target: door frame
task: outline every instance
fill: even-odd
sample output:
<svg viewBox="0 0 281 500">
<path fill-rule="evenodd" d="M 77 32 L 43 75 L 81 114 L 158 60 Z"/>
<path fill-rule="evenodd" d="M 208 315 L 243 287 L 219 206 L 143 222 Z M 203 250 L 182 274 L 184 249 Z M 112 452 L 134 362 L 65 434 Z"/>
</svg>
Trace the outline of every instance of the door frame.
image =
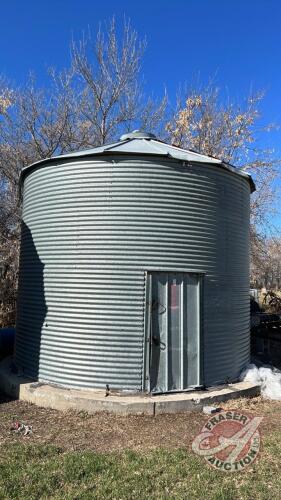
<svg viewBox="0 0 281 500">
<path fill-rule="evenodd" d="M 195 274 L 198 276 L 199 292 L 199 371 L 199 385 L 182 390 L 169 391 L 169 393 L 180 392 L 186 392 L 205 387 L 204 386 L 204 317 L 203 299 L 204 297 L 204 281 L 206 273 L 205 271 L 200 270 L 177 268 L 152 267 L 145 269 L 144 276 L 145 283 L 144 304 L 144 331 L 143 354 L 143 370 L 142 391 L 156 395 L 160 393 L 151 393 L 150 382 L 150 368 L 151 346 L 151 307 L 152 281 L 152 272 L 175 273 Z"/>
</svg>

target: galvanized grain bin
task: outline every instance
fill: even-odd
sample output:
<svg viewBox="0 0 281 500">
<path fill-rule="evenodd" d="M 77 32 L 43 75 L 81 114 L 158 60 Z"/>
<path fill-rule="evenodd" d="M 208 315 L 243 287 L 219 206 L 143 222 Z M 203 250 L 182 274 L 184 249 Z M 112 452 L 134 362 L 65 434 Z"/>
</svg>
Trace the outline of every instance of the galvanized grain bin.
<svg viewBox="0 0 281 500">
<path fill-rule="evenodd" d="M 15 363 L 30 377 L 71 387 L 90 388 L 104 388 L 107 384 L 113 389 L 161 392 L 177 391 L 236 380 L 241 369 L 249 360 L 249 210 L 250 192 L 255 189 L 251 177 L 213 158 L 167 145 L 159 141 L 151 134 L 136 132 L 121 137 L 120 142 L 89 150 L 40 161 L 23 170 L 21 180 L 23 191 L 23 215 Z"/>
</svg>

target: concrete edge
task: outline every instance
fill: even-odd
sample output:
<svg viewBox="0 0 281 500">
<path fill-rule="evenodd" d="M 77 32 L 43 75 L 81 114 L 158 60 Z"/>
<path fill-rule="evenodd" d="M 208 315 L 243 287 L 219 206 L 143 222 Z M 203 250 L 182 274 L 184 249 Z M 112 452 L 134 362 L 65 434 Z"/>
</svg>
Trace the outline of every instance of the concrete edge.
<svg viewBox="0 0 281 500">
<path fill-rule="evenodd" d="M 196 396 L 191 400 L 182 399 L 177 401 L 160 401 L 155 403 L 155 415 L 167 413 L 177 413 L 189 411 L 202 411 L 203 406 L 213 405 L 218 403 L 222 403 L 229 400 L 245 397 L 254 397 L 260 395 L 260 386 L 247 383 L 247 386 L 245 386 L 246 383 L 242 382 L 235 385 L 237 386 L 234 390 L 230 387 L 220 394 L 216 391 L 210 391 L 207 393 L 203 393 L 202 397 L 198 400 Z"/>
<path fill-rule="evenodd" d="M 8 396 L 41 406 L 64 411 L 70 410 L 83 411 L 91 414 L 101 412 L 108 412 L 120 415 L 148 415 L 152 416 L 160 414 L 196 411 L 202 411 L 203 406 L 243 397 L 253 397 L 260 394 L 260 386 L 245 382 L 241 382 L 211 391 L 194 391 L 186 393 L 169 394 L 153 396 L 139 395 L 125 396 L 111 395 L 105 398 L 105 391 L 74 389 L 65 388 L 44 383 L 35 383 L 29 379 L 13 374 L 10 369 L 11 359 L 7 358 L 0 363 L 0 389 Z"/>
</svg>

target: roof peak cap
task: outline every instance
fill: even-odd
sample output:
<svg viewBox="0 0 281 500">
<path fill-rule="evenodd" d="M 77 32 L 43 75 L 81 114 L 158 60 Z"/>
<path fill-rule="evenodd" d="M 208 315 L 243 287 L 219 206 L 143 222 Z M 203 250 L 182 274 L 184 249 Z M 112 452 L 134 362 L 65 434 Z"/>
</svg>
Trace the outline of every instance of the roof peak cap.
<svg viewBox="0 0 281 500">
<path fill-rule="evenodd" d="M 154 134 L 147 132 L 139 130 L 134 130 L 134 131 L 124 134 L 120 137 L 120 141 L 123 141 L 131 139 L 156 139 L 156 137 Z"/>
</svg>

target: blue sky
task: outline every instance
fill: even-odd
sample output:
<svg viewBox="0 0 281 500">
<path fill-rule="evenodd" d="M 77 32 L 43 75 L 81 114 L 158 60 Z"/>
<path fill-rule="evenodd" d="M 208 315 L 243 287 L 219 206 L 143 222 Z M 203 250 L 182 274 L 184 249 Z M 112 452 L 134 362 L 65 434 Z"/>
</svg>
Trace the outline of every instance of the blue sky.
<svg viewBox="0 0 281 500">
<path fill-rule="evenodd" d="M 281 123 L 281 104 L 280 100 L 281 82 L 281 1 L 274 0 L 144 0 L 140 2 L 125 0 L 63 0 L 24 0 L 1 1 L 0 34 L 0 73 L 4 73 L 16 84 L 24 81 L 29 70 L 34 70 L 40 83 L 44 84 L 46 76 L 46 68 L 51 65 L 60 68 L 69 63 L 69 43 L 72 37 L 77 40 L 89 26 L 94 33 L 100 21 L 108 20 L 114 14 L 117 20 L 122 21 L 124 15 L 129 18 L 141 37 L 146 37 L 148 43 L 143 65 L 143 70 L 147 91 L 157 95 L 162 93 L 165 84 L 170 96 L 174 96 L 180 82 L 188 82 L 199 75 L 203 83 L 215 75 L 216 83 L 234 99 L 239 100 L 248 95 L 251 89 L 266 89 L 266 96 L 262 106 L 263 122 Z M 264 144 L 274 147 L 277 154 L 281 154 L 281 128 L 272 135 L 262 137 Z"/>
</svg>

